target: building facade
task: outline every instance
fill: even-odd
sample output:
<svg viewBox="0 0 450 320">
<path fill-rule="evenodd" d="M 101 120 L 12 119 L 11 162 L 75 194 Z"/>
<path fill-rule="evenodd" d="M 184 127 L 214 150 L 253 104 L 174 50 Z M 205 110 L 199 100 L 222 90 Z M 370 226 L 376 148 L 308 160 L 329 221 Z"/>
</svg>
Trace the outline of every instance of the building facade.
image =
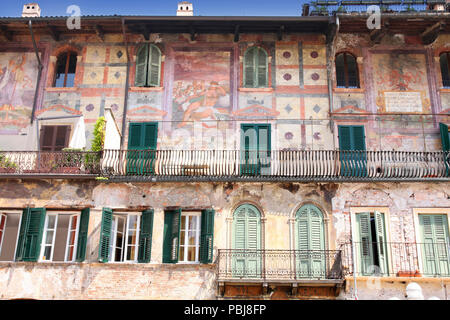
<svg viewBox="0 0 450 320">
<path fill-rule="evenodd" d="M 0 299 L 316 299 L 385 299 L 402 296 L 407 283 L 418 282 L 426 295 L 447 299 L 450 281 L 449 220 L 450 212 L 449 163 L 450 85 L 450 13 L 436 10 L 405 12 L 401 10 L 382 11 L 380 29 L 367 29 L 365 7 L 359 14 L 336 10 L 328 3 L 316 5 L 316 11 L 305 7 L 302 17 L 175 17 L 123 16 L 81 17 L 80 29 L 68 30 L 67 17 L 1 18 L 0 64 Z"/>
</svg>

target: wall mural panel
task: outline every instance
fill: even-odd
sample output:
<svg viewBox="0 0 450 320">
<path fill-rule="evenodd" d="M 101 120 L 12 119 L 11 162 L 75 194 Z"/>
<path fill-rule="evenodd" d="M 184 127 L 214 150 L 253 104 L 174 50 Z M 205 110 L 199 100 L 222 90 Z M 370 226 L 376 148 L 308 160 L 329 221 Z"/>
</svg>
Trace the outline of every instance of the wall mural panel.
<svg viewBox="0 0 450 320">
<path fill-rule="evenodd" d="M 20 130 L 26 128 L 29 124 L 32 110 L 37 74 L 37 60 L 34 53 L 28 52 L 5 52 L 0 54 L 0 134 L 4 134 L 15 135 L 19 134 Z"/>
</svg>

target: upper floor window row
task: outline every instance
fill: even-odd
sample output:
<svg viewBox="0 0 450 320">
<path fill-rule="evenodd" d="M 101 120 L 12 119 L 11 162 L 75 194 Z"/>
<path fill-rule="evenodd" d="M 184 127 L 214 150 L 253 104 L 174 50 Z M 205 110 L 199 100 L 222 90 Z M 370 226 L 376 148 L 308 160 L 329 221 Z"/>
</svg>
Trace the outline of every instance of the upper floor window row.
<svg viewBox="0 0 450 320">
<path fill-rule="evenodd" d="M 268 56 L 267 51 L 260 47 L 252 47 L 247 49 L 244 55 L 243 76 L 243 81 L 244 87 L 249 88 L 259 88 L 268 86 Z"/>
<path fill-rule="evenodd" d="M 135 86 L 142 87 L 156 87 L 160 86 L 161 72 L 161 51 L 156 45 L 152 44 L 145 44 L 140 47 L 137 53 L 136 60 Z"/>
</svg>

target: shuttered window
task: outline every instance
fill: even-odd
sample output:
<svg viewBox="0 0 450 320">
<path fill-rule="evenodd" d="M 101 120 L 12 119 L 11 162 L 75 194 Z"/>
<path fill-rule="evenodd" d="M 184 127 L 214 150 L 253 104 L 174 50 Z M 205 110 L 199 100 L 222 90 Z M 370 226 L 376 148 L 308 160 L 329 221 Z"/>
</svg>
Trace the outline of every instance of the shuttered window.
<svg viewBox="0 0 450 320">
<path fill-rule="evenodd" d="M 61 54 L 57 57 L 55 78 L 54 83 L 54 87 L 74 87 L 76 69 L 77 61 L 77 53 L 69 51 Z"/>
<path fill-rule="evenodd" d="M 140 229 L 139 240 L 139 244 L 138 263 L 146 263 L 150 262 L 151 257 L 152 235 L 154 210 L 147 210 L 142 212 Z"/>
<path fill-rule="evenodd" d="M 450 87 L 450 52 L 445 52 L 440 54 L 440 66 L 442 79 L 443 87 L 448 88 Z"/>
<path fill-rule="evenodd" d="M 163 263 L 178 263 L 179 251 L 178 253 L 179 247 L 180 228 L 181 216 L 181 209 L 165 211 L 164 224 L 163 247 Z"/>
<path fill-rule="evenodd" d="M 76 260 L 77 262 L 81 262 L 85 260 L 87 243 L 88 231 L 90 212 L 90 210 L 91 209 L 87 208 L 82 210 L 80 217 L 78 236 L 77 245 L 76 256 Z"/>
<path fill-rule="evenodd" d="M 348 53 L 339 53 L 336 57 L 335 61 L 336 71 L 336 75 L 337 87 L 348 88 L 359 88 L 359 81 L 358 68 L 356 58 L 352 55 Z"/>
<path fill-rule="evenodd" d="M 271 154 L 271 128 L 270 124 L 241 124 L 241 174 L 251 175 L 270 174 Z"/>
<path fill-rule="evenodd" d="M 433 214 L 432 215 L 420 214 L 419 217 L 419 223 L 422 241 L 421 248 L 423 267 L 423 274 L 427 276 L 439 275 L 441 276 L 450 275 L 450 264 L 448 247 L 450 244 L 447 215 Z"/>
<path fill-rule="evenodd" d="M 141 123 L 130 123 L 129 126 L 128 149 L 127 156 L 127 172 L 132 174 L 153 173 L 154 171 L 154 160 L 156 156 L 155 151 L 157 147 L 158 127 L 158 123 L 150 122 L 145 122 Z"/>
<path fill-rule="evenodd" d="M 441 123 L 439 124 L 440 128 L 440 131 L 442 146 L 443 151 L 450 151 L 450 134 L 449 129 L 447 125 L 443 123 Z"/>
<path fill-rule="evenodd" d="M 40 147 L 41 151 L 60 151 L 68 146 L 70 134 L 71 127 L 63 125 L 62 126 L 56 125 L 45 125 L 41 127 L 40 134 Z"/>
<path fill-rule="evenodd" d="M 268 56 L 266 52 L 263 48 L 257 47 L 251 47 L 245 52 L 244 57 L 244 64 L 243 68 L 244 72 L 243 82 L 245 87 L 250 88 L 268 87 Z"/>
<path fill-rule="evenodd" d="M 201 226 L 200 249 L 200 263 L 213 263 L 213 249 L 214 227 L 214 219 L 215 211 L 212 209 L 202 210 L 201 219 Z"/>
<path fill-rule="evenodd" d="M 113 211 L 109 208 L 103 208 L 102 213 L 102 221 L 101 225 L 100 236 L 99 251 L 98 258 L 100 262 L 108 262 L 110 255 L 110 250 L 112 221 L 112 217 Z"/>
<path fill-rule="evenodd" d="M 345 176 L 360 177 L 367 175 L 366 162 L 367 157 L 366 154 L 364 126 L 338 126 L 339 138 L 339 143 L 340 153 L 339 153 L 341 164 L 341 175 Z"/>
<path fill-rule="evenodd" d="M 46 211 L 45 208 L 27 208 L 23 210 L 16 253 L 16 261 L 31 261 L 36 262 L 39 257 L 40 251 Z"/>
<path fill-rule="evenodd" d="M 161 51 L 156 45 L 152 44 L 145 44 L 138 50 L 136 58 L 136 66 L 135 85 L 141 87 L 155 87 L 160 86 L 161 60 Z"/>
</svg>

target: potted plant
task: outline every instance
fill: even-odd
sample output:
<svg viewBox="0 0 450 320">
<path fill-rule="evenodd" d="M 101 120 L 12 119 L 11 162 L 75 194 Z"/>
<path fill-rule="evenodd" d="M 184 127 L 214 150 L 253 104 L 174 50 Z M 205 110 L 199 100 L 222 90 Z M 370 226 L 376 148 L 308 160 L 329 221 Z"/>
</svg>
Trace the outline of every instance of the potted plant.
<svg viewBox="0 0 450 320">
<path fill-rule="evenodd" d="M 91 144 L 91 153 L 86 154 L 84 161 L 85 166 L 86 170 L 86 173 L 96 173 L 99 171 L 100 163 L 101 158 L 104 144 L 105 136 L 106 121 L 104 117 L 99 117 L 96 122 L 94 127 L 92 143 Z"/>
<path fill-rule="evenodd" d="M 0 173 L 13 173 L 16 171 L 17 167 L 17 165 L 13 162 L 6 158 L 6 156 L 2 154 L 0 154 Z"/>
<path fill-rule="evenodd" d="M 82 162 L 83 155 L 82 154 L 82 149 L 69 148 L 66 148 L 62 149 L 62 153 L 63 152 L 61 165 L 59 166 L 58 171 L 58 172 L 67 173 L 73 174 L 80 173 Z"/>
</svg>

